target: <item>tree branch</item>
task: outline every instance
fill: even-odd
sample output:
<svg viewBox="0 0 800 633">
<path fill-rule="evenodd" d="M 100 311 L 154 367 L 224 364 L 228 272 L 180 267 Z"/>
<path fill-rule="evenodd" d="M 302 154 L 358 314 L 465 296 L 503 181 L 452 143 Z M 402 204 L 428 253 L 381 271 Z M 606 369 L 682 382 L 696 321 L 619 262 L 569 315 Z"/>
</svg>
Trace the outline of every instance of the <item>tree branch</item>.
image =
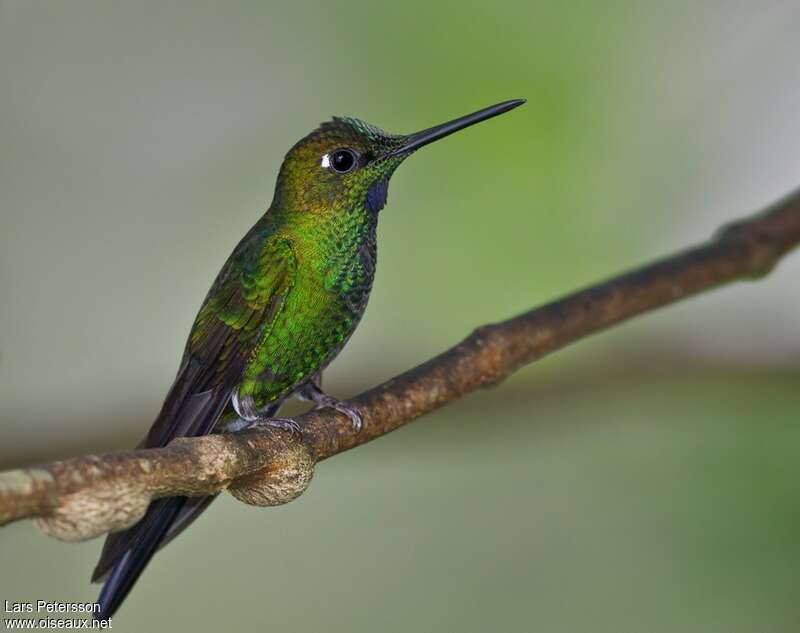
<svg viewBox="0 0 800 633">
<path fill-rule="evenodd" d="M 49 535 L 68 541 L 82 540 L 127 527 L 141 518 L 152 498 L 177 495 L 196 496 L 214 494 L 226 489 L 246 503 L 265 506 L 286 503 L 301 494 L 310 483 L 315 463 L 383 435 L 478 388 L 496 384 L 522 366 L 582 338 L 640 314 L 736 280 L 759 278 L 769 273 L 783 255 L 800 244 L 800 190 L 760 214 L 722 228 L 711 241 L 565 297 L 501 323 L 480 327 L 457 346 L 353 399 L 364 415 L 364 428 L 357 433 L 347 417 L 329 409 L 308 413 L 297 418 L 303 429 L 301 439 L 270 429 L 174 440 L 168 447 L 85 457 L 0 473 L 0 525 L 24 518 L 32 518 Z"/>
</svg>

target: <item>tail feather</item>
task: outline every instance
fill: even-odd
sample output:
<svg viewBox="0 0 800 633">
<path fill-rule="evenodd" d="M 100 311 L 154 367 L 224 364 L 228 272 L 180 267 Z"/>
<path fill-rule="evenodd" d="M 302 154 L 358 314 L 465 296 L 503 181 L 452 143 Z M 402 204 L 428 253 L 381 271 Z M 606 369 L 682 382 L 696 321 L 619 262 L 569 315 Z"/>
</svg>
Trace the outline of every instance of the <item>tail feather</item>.
<svg viewBox="0 0 800 633">
<path fill-rule="evenodd" d="M 100 612 L 99 616 L 110 617 L 121 603 L 149 561 L 160 546 L 173 538 L 202 512 L 210 502 L 202 498 L 188 500 L 184 497 L 172 497 L 152 502 L 142 520 L 126 530 L 109 535 L 92 576 L 92 582 L 106 578 L 99 598 Z M 174 436 L 198 436 L 210 433 L 227 404 L 231 392 L 215 390 L 188 395 L 174 387 L 144 444 L 149 447 L 166 445 Z M 181 406 L 176 409 L 172 400 L 173 396 L 181 399 Z"/>
<path fill-rule="evenodd" d="M 169 543 L 189 526 L 203 512 L 207 509 L 211 502 L 218 498 L 218 495 L 203 497 L 193 497 L 187 498 L 184 505 L 160 543 L 159 549 L 165 546 Z"/>
<path fill-rule="evenodd" d="M 105 619 L 111 617 L 121 604 L 156 551 L 174 538 L 196 519 L 216 497 L 169 497 L 152 502 L 145 515 L 137 524 L 123 531 L 108 535 L 91 581 L 106 579 L 98 600 L 100 607 L 95 619 Z M 142 445 L 147 447 L 166 446 L 174 437 L 189 437 L 205 435 L 211 432 L 228 404 L 232 388 L 212 389 L 190 394 L 184 385 L 184 381 L 196 384 L 194 373 L 202 371 L 203 367 L 189 362 L 182 367 L 178 379 L 168 395 L 161 412 Z M 275 402 L 269 411 L 268 416 L 279 408 L 281 402 Z"/>
<path fill-rule="evenodd" d="M 186 502 L 187 497 L 172 497 L 154 502 L 149 511 L 153 517 L 148 523 L 147 528 L 139 534 L 132 546 L 128 549 L 114 566 L 105 583 L 98 599 L 99 611 L 94 615 L 97 620 L 109 619 L 116 611 L 129 592 L 149 561 L 153 556 Z"/>
</svg>

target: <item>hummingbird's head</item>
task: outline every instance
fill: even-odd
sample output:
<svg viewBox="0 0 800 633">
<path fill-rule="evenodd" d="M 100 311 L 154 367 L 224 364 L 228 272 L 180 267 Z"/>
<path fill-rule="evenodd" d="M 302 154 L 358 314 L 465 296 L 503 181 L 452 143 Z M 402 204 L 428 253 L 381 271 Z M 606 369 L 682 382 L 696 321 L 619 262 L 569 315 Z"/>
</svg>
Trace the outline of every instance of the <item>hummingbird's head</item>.
<svg viewBox="0 0 800 633">
<path fill-rule="evenodd" d="M 461 129 L 508 111 L 524 103 L 521 99 L 501 103 L 437 126 L 409 135 L 390 134 L 361 120 L 347 117 L 336 117 L 325 123 L 298 142 L 286 155 L 279 174 L 273 205 L 293 213 L 329 216 L 346 211 L 363 211 L 376 215 L 385 205 L 390 177 L 404 159 L 421 147 Z"/>
</svg>

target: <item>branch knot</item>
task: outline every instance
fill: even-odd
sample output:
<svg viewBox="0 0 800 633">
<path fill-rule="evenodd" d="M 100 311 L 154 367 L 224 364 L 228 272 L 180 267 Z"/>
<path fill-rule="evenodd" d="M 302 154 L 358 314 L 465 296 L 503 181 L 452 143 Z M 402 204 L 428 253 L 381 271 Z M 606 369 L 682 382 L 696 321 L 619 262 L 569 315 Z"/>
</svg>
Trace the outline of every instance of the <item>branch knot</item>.
<svg viewBox="0 0 800 633">
<path fill-rule="evenodd" d="M 260 506 L 274 506 L 287 503 L 295 499 L 307 489 L 313 476 L 315 462 L 306 447 L 301 442 L 287 442 L 284 449 L 276 452 L 268 467 L 244 475 L 235 479 L 228 487 L 228 491 L 238 500 L 251 505 Z"/>
</svg>

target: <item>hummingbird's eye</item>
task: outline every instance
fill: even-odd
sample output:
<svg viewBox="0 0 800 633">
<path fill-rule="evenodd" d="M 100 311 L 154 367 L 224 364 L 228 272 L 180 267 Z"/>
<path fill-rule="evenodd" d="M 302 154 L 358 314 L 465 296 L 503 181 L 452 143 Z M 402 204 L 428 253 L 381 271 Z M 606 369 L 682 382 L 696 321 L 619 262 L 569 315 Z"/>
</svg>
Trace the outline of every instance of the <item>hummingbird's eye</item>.
<svg viewBox="0 0 800 633">
<path fill-rule="evenodd" d="M 355 151 L 348 148 L 344 148 L 336 150 L 329 155 L 323 156 L 323 166 L 328 166 L 337 173 L 343 174 L 352 170 L 358 164 L 358 157 Z"/>
</svg>

